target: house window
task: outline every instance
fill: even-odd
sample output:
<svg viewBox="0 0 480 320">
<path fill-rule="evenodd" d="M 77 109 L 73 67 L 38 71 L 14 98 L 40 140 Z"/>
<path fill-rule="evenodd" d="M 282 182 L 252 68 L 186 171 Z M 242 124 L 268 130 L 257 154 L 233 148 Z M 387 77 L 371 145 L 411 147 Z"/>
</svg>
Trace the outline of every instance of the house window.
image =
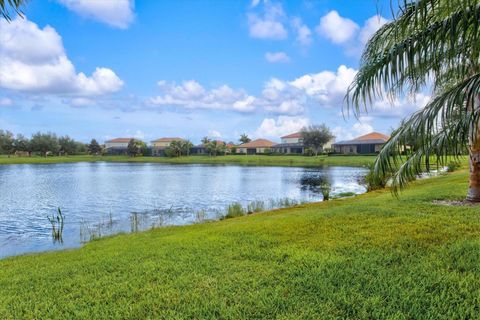
<svg viewBox="0 0 480 320">
<path fill-rule="evenodd" d="M 349 148 L 349 152 L 352 153 L 353 153 L 353 148 L 351 145 Z"/>
</svg>

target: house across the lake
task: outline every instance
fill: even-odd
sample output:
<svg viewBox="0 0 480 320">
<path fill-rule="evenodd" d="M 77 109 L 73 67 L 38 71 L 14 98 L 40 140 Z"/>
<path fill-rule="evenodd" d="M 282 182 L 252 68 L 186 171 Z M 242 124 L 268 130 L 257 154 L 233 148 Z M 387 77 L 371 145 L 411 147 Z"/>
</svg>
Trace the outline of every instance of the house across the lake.
<svg viewBox="0 0 480 320">
<path fill-rule="evenodd" d="M 344 154 L 372 154 L 379 153 L 384 144 L 389 140 L 389 136 L 377 132 L 374 132 L 358 137 L 352 140 L 344 141 L 337 142 L 332 145 L 335 153 Z"/>
<path fill-rule="evenodd" d="M 287 135 L 281 137 L 281 143 L 277 144 L 272 147 L 272 151 L 275 153 L 290 154 L 305 154 L 305 147 L 303 143 L 303 140 L 301 132 L 297 132 Z"/>
<path fill-rule="evenodd" d="M 202 143 L 191 148 L 190 150 L 190 154 L 195 155 L 204 155 L 209 153 L 208 148 Z M 217 146 L 225 145 L 226 149 L 225 153 L 230 153 L 232 148 L 235 146 L 231 143 L 225 143 L 224 141 L 220 140 L 215 140 L 217 144 Z"/>
<path fill-rule="evenodd" d="M 106 141 L 105 142 L 105 147 L 107 154 L 114 155 L 122 155 L 127 153 L 127 149 L 129 142 L 134 138 L 117 138 Z"/>
<path fill-rule="evenodd" d="M 170 144 L 174 141 L 183 141 L 183 139 L 178 137 L 165 137 L 163 138 L 157 139 L 153 141 L 151 141 L 151 144 L 152 156 L 161 156 L 165 155 L 165 149 L 170 146 Z"/>
<path fill-rule="evenodd" d="M 242 145 L 237 146 L 236 153 L 251 155 L 256 154 L 262 154 L 269 153 L 272 149 L 272 147 L 277 144 L 276 143 L 268 140 L 266 139 L 259 139 L 246 143 L 240 144 Z"/>
</svg>

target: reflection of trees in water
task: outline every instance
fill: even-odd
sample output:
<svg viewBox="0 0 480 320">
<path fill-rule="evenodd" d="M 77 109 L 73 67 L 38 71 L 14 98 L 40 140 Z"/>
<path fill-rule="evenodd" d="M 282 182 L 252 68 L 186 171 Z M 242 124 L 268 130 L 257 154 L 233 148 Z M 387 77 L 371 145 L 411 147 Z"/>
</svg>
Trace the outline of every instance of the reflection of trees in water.
<svg viewBox="0 0 480 320">
<path fill-rule="evenodd" d="M 331 181 L 330 177 L 323 172 L 313 171 L 307 171 L 302 174 L 300 181 L 301 189 L 309 191 L 316 193 L 321 193 L 325 186 L 331 186 Z"/>
</svg>

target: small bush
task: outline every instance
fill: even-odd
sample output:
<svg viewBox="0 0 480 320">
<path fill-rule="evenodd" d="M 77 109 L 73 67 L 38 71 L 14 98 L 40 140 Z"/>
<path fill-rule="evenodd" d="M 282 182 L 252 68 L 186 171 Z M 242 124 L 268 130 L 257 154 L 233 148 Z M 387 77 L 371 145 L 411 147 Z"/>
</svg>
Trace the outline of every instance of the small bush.
<svg viewBox="0 0 480 320">
<path fill-rule="evenodd" d="M 448 172 L 453 172 L 457 170 L 461 167 L 461 164 L 459 162 L 455 161 L 452 161 L 448 163 L 446 170 Z"/>
<path fill-rule="evenodd" d="M 374 171 L 374 164 L 369 164 L 368 167 L 369 171 L 366 175 L 364 179 L 364 183 L 367 189 L 367 191 L 371 191 L 380 189 L 384 189 L 387 185 L 387 184 L 391 177 L 391 174 L 386 174 L 376 175 Z"/>
<path fill-rule="evenodd" d="M 227 210 L 227 214 L 225 216 L 226 219 L 231 218 L 237 217 L 245 215 L 245 211 L 243 207 L 240 203 L 237 202 L 230 205 L 229 206 Z"/>
<path fill-rule="evenodd" d="M 327 182 L 323 182 L 320 186 L 319 188 L 321 193 L 322 193 L 323 199 L 323 201 L 327 201 L 330 199 L 331 185 Z"/>
</svg>

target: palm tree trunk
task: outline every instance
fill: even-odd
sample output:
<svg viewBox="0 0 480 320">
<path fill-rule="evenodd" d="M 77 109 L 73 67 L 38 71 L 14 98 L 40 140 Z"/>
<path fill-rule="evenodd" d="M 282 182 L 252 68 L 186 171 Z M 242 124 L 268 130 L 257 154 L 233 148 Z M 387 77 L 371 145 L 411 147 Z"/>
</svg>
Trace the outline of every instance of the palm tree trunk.
<svg viewBox="0 0 480 320">
<path fill-rule="evenodd" d="M 480 131 L 479 129 L 477 136 L 475 140 L 470 143 L 469 150 L 469 162 L 470 172 L 469 185 L 468 192 L 466 200 L 472 202 L 480 202 Z"/>
</svg>

